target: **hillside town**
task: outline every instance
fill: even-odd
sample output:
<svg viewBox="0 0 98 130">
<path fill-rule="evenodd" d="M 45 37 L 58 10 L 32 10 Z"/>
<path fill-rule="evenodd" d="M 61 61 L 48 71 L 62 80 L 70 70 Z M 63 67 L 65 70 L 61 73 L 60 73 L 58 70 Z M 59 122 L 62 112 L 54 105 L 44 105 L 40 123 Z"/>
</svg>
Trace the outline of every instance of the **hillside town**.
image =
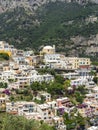
<svg viewBox="0 0 98 130">
<path fill-rule="evenodd" d="M 9 60 L 0 60 L 0 113 L 8 113 L 14 115 L 23 116 L 28 119 L 32 119 L 44 122 L 54 127 L 58 130 L 72 130 L 68 127 L 76 127 L 77 122 L 73 120 L 78 118 L 80 115 L 81 119 L 89 119 L 90 123 L 86 122 L 86 125 L 82 124 L 81 126 L 78 122 L 77 129 L 80 130 L 98 130 L 98 72 L 97 74 L 98 69 L 97 66 L 93 66 L 91 62 L 90 58 L 78 57 L 67 57 L 64 55 L 56 52 L 56 48 L 55 45 L 51 46 L 45 46 L 35 55 L 33 50 L 21 50 L 17 49 L 12 45 L 4 41 L 0 41 L 0 54 L 6 54 L 9 56 Z M 61 91 L 59 87 L 60 81 L 63 87 Z M 73 121 L 71 124 L 68 124 L 67 119 Z M 56 85 L 56 80 L 60 79 L 58 83 Z M 57 87 L 58 88 L 53 88 L 53 84 Z M 48 86 L 51 88 L 48 91 Z M 76 98 L 73 97 L 76 96 Z"/>
</svg>

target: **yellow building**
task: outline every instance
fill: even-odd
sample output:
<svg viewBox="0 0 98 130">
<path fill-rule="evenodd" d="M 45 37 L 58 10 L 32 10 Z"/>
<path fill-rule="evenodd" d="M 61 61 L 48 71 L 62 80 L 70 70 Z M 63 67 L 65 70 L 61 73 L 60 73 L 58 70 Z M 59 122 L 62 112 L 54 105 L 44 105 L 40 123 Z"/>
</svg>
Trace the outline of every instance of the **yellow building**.
<svg viewBox="0 0 98 130">
<path fill-rule="evenodd" d="M 39 53 L 44 54 L 55 54 L 55 46 L 54 44 L 52 48 L 52 46 L 47 46 L 43 47 L 42 51 Z"/>
<path fill-rule="evenodd" d="M 12 55 L 11 51 L 0 50 L 0 54 L 3 53 L 8 54 L 10 57 Z"/>
<path fill-rule="evenodd" d="M 70 63 L 72 67 L 72 69 L 84 68 L 88 68 L 89 67 L 91 63 L 90 58 L 85 58 L 71 57 L 66 57 L 65 60 L 66 58 L 66 62 L 67 60 L 69 64 Z"/>
<path fill-rule="evenodd" d="M 79 67 L 82 68 L 89 67 L 91 63 L 90 58 L 79 58 Z"/>
</svg>

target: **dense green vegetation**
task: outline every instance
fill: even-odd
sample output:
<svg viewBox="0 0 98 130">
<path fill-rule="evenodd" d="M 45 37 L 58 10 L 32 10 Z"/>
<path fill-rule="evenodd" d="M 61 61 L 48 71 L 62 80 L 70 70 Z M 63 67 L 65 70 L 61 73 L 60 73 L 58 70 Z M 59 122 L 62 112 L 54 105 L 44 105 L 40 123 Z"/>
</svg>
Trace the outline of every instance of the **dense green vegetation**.
<svg viewBox="0 0 98 130">
<path fill-rule="evenodd" d="M 78 113 L 75 115 L 73 111 L 72 114 L 71 112 L 69 116 L 68 113 L 66 113 L 63 115 L 65 123 L 67 127 L 67 130 L 75 129 L 74 130 L 76 129 L 79 130 L 84 130 L 86 125 L 88 124 L 88 120 L 87 122 L 88 119 L 83 117 Z"/>
<path fill-rule="evenodd" d="M 0 53 L 0 60 L 9 60 L 9 55 L 6 53 Z"/>
<path fill-rule="evenodd" d="M 92 62 L 92 65 L 98 66 L 98 62 Z"/>
<path fill-rule="evenodd" d="M 41 123 L 34 120 L 27 120 L 26 118 L 19 116 L 10 115 L 6 114 L 4 116 L 4 113 L 0 113 L 0 130 L 18 130 L 16 129 L 21 130 L 56 130 L 52 127 L 48 126 L 49 125 L 42 123 L 41 125 Z"/>
<path fill-rule="evenodd" d="M 97 9 L 98 11 L 98 5 L 94 4 L 89 4 L 85 6 L 82 6 L 75 3 L 64 3 L 60 2 L 52 3 L 52 2 L 47 5 L 45 5 L 37 10 L 35 14 L 32 15 L 32 12 L 26 11 L 22 8 L 17 8 L 12 11 L 6 12 L 0 15 L 0 38 L 1 40 L 5 40 L 10 43 L 20 48 L 31 47 L 37 48 L 41 45 L 49 44 L 53 44 L 57 45 L 57 49 L 61 51 L 66 51 L 66 48 L 64 48 L 65 43 L 66 44 L 70 45 L 73 43 L 70 41 L 70 37 L 80 35 L 87 37 L 88 37 L 92 34 L 94 34 L 98 33 L 98 22 L 86 24 L 85 19 L 86 18 L 92 14 L 96 16 L 98 15 Z"/>
<path fill-rule="evenodd" d="M 10 95 L 10 99 L 11 101 L 23 101 L 26 100 L 26 101 L 32 101 L 33 96 L 31 92 L 29 87 L 26 88 L 21 90 L 15 90 L 15 92 L 14 92 L 14 90 L 13 91 L 12 94 Z M 13 93 L 15 93 L 13 94 Z"/>
<path fill-rule="evenodd" d="M 54 81 L 49 83 L 43 82 L 41 83 L 37 82 L 33 83 L 30 85 L 31 89 L 35 92 L 40 91 L 45 91 L 49 92 L 52 96 L 52 98 L 55 98 L 59 96 L 65 96 L 63 95 L 64 89 L 64 85 L 63 87 L 64 81 L 63 77 L 59 76 L 58 77 L 56 74 L 55 79 Z"/>
<path fill-rule="evenodd" d="M 8 87 L 7 83 L 1 82 L 0 83 L 0 88 L 7 88 Z"/>
</svg>

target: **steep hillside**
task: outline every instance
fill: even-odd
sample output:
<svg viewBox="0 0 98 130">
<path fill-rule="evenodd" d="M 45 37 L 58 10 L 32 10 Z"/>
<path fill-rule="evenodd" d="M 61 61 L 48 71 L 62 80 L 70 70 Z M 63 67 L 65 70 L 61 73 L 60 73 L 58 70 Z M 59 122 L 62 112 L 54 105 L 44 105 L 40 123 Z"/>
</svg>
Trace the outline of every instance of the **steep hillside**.
<svg viewBox="0 0 98 130">
<path fill-rule="evenodd" d="M 72 1 L 70 0 L 0 0 L 0 11 L 1 13 L 6 11 L 11 10 L 17 7 L 22 7 L 26 9 L 27 11 L 27 9 L 33 11 L 34 12 L 37 8 L 38 10 L 38 6 L 39 7 L 50 2 L 60 1 L 63 2 L 70 2 Z M 74 2 L 76 2 L 82 4 L 82 2 L 83 0 L 71 0 Z M 85 3 L 87 2 L 85 1 L 89 1 L 88 0 L 84 0 L 84 2 Z"/>
<path fill-rule="evenodd" d="M 8 11 L 8 10 L 0 15 L 0 40 L 5 40 L 19 48 L 31 47 L 37 49 L 38 51 L 38 47 L 48 44 L 55 44 L 57 47 L 57 51 L 61 51 L 67 55 L 81 55 L 79 56 L 85 55 L 89 55 L 89 54 L 93 56 L 97 55 L 97 51 L 92 53 L 93 52 L 86 51 L 88 47 L 90 47 L 89 41 L 91 40 L 95 41 L 94 46 L 96 45 L 97 46 L 96 34 L 98 33 L 98 19 L 97 21 L 98 13 L 98 5 L 94 4 L 88 4 L 84 6 L 79 5 L 75 3 L 55 2 L 49 2 L 48 4 L 44 4 L 44 5 L 40 7 L 34 12 L 33 11 L 23 7 L 15 7 L 15 8 Z M 79 37 L 81 38 L 77 38 L 77 36 Z"/>
</svg>

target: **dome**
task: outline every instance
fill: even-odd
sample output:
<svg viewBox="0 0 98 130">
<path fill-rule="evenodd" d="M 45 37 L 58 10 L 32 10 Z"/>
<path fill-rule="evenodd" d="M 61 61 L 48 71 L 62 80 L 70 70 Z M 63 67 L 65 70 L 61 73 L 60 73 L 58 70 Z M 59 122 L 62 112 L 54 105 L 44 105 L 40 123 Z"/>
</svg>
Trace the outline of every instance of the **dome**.
<svg viewBox="0 0 98 130">
<path fill-rule="evenodd" d="M 54 48 L 50 46 L 46 46 L 42 49 L 52 49 Z"/>
</svg>

